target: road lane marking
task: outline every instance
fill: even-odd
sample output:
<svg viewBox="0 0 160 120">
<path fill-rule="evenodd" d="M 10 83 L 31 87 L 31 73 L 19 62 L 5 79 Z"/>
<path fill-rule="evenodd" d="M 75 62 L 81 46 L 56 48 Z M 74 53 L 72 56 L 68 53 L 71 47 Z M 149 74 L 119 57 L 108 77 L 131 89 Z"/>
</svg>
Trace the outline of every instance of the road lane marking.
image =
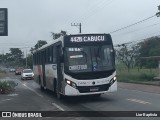
<svg viewBox="0 0 160 120">
<path fill-rule="evenodd" d="M 16 94 L 10 94 L 6 96 L 18 96 L 18 94 L 14 93 Z"/>
<path fill-rule="evenodd" d="M 40 94 L 31 88 L 26 85 L 26 84 L 21 82 L 21 84 L 36 94 L 41 97 L 42 97 L 44 96 Z"/>
<path fill-rule="evenodd" d="M 5 100 L 1 100 L 0 103 L 4 103 L 2 102 L 13 100 L 11 99 L 3 99 Z"/>
<path fill-rule="evenodd" d="M 12 100 L 10 99 L 5 99 L 0 101 L 3 101 L 1 102 Z"/>
<path fill-rule="evenodd" d="M 31 88 L 26 85 L 27 84 L 21 84 L 36 94 L 41 97 L 42 97 L 44 96 L 40 94 Z"/>
<path fill-rule="evenodd" d="M 152 104 L 150 102 L 142 101 L 143 100 L 131 99 L 126 99 L 129 101 L 135 102 L 143 104 Z"/>
<path fill-rule="evenodd" d="M 52 105 L 53 105 L 62 111 L 66 111 L 64 109 L 55 103 L 52 103 Z"/>
</svg>

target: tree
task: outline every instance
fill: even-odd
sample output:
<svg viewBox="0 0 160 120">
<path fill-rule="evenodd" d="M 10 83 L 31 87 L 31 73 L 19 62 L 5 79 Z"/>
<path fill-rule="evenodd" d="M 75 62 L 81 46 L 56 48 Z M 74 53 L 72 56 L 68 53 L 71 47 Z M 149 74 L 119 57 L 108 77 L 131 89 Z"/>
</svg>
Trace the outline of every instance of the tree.
<svg viewBox="0 0 160 120">
<path fill-rule="evenodd" d="M 1 59 L 1 61 L 7 65 L 10 66 L 22 66 L 22 61 L 23 57 L 22 59 L 23 55 L 22 51 L 18 48 L 10 48 L 10 53 L 7 53 L 1 56 L 2 61 Z"/>
<path fill-rule="evenodd" d="M 133 45 L 129 46 L 129 44 L 127 47 L 127 44 L 121 44 L 123 45 L 118 45 L 118 47 L 119 48 L 115 49 L 116 53 L 116 58 L 121 62 L 125 64 L 128 70 L 128 73 L 131 67 L 132 67 L 132 69 L 135 63 L 135 61 L 138 55 L 138 51 L 137 53 L 139 46 L 137 45 Z"/>
<path fill-rule="evenodd" d="M 0 54 L 0 64 L 3 60 L 3 54 Z"/>
<path fill-rule="evenodd" d="M 149 38 L 145 40 L 144 41 L 139 43 L 140 47 L 139 52 L 140 53 L 139 56 L 140 58 L 147 57 L 156 56 L 160 56 L 160 38 L 158 37 L 152 37 L 150 38 Z M 154 68 L 158 66 L 157 63 L 158 65 L 158 61 L 153 59 L 141 59 L 140 63 L 141 67 L 144 66 L 148 68 Z"/>
<path fill-rule="evenodd" d="M 39 40 L 39 42 L 38 40 L 35 46 L 33 46 L 35 47 L 30 49 L 31 53 L 33 53 L 33 51 L 41 47 L 46 44 L 47 44 L 47 42 L 43 40 Z"/>
<path fill-rule="evenodd" d="M 51 32 L 52 36 L 54 40 L 59 38 L 59 37 L 67 35 L 67 32 L 62 30 L 60 31 L 62 32 L 58 33 Z"/>
<path fill-rule="evenodd" d="M 41 47 L 46 44 L 47 44 L 47 42 L 43 40 L 39 40 L 35 46 L 34 45 L 35 49 L 34 47 L 35 50 Z"/>
<path fill-rule="evenodd" d="M 10 48 L 10 55 L 11 53 L 10 59 L 12 59 L 16 61 L 20 61 L 18 60 L 22 59 L 23 53 L 22 55 L 22 51 L 18 48 Z"/>
</svg>

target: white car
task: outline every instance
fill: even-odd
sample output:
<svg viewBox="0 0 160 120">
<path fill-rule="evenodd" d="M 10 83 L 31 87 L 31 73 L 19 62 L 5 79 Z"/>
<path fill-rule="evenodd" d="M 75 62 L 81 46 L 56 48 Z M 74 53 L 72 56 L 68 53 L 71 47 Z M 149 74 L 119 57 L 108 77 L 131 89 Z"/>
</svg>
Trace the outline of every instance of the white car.
<svg viewBox="0 0 160 120">
<path fill-rule="evenodd" d="M 11 72 L 15 72 L 15 69 L 14 68 L 10 68 L 9 71 Z"/>
<path fill-rule="evenodd" d="M 30 79 L 34 79 L 34 74 L 32 70 L 30 69 L 25 69 L 22 71 L 21 78 L 23 80 Z"/>
</svg>

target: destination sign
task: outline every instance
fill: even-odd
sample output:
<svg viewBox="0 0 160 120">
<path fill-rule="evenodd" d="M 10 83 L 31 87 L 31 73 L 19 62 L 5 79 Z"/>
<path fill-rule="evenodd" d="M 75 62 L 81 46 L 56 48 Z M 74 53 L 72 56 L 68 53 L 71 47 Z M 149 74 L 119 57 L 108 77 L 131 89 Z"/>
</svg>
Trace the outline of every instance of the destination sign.
<svg viewBox="0 0 160 120">
<path fill-rule="evenodd" d="M 96 35 L 98 36 L 93 35 L 95 36 L 74 36 L 70 37 L 70 41 L 73 43 L 74 42 L 98 42 L 105 41 L 105 36 L 103 35 Z"/>
</svg>

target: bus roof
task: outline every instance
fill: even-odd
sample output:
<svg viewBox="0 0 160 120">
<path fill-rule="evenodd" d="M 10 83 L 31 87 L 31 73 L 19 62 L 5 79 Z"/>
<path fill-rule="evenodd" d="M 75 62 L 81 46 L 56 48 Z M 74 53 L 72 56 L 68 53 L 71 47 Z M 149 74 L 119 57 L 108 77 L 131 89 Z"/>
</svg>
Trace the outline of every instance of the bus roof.
<svg viewBox="0 0 160 120">
<path fill-rule="evenodd" d="M 63 36 L 61 36 L 61 37 L 55 40 L 51 41 L 51 42 L 44 45 L 36 50 L 33 51 L 33 53 L 34 53 L 48 47 L 49 46 L 63 39 Z"/>
<path fill-rule="evenodd" d="M 96 35 L 103 35 L 110 36 L 110 34 L 102 33 L 93 33 L 91 34 L 72 34 L 64 36 L 61 36 L 61 37 L 57 39 L 52 41 L 49 43 L 45 45 L 44 45 L 36 50 L 33 51 L 33 53 L 37 53 L 36 52 L 48 47 L 53 44 L 59 41 L 62 41 L 63 43 L 63 39 L 64 37 L 77 36 L 83 36 Z"/>
</svg>

